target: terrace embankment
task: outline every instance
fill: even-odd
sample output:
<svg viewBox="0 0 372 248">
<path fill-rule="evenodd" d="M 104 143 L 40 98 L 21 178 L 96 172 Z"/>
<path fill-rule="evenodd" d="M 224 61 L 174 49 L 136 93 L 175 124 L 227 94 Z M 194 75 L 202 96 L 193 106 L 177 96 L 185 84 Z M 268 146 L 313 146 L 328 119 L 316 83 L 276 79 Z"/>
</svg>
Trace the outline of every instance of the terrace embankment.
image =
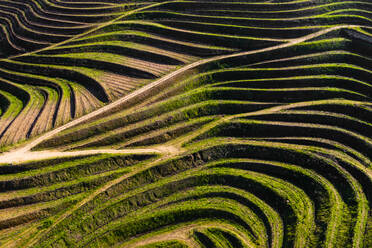
<svg viewBox="0 0 372 248">
<path fill-rule="evenodd" d="M 18 0 L 11 4 L 0 0 L 0 23 L 7 23 L 0 31 L 7 35 L 2 44 L 14 47 L 9 58 L 0 61 L 0 136 L 0 141 L 5 151 L 0 158 L 0 247 L 272 247 L 351 247 L 366 248 L 371 246 L 372 207 L 371 72 L 372 54 L 368 45 L 371 37 L 371 3 L 364 1 L 154 1 L 141 2 L 101 1 L 38 1 L 30 3 Z M 68 30 L 64 33 L 58 33 L 63 22 Z M 27 128 L 24 132 L 14 132 L 23 126 Z M 21 54 L 22 46 L 31 49 Z M 20 36 L 21 29 L 31 29 Z"/>
</svg>

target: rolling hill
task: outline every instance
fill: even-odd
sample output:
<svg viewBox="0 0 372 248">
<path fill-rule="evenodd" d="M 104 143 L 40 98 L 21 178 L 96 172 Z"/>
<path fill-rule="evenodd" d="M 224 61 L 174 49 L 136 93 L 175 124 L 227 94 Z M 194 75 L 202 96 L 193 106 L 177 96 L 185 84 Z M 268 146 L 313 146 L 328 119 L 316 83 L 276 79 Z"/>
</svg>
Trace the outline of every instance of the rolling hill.
<svg viewBox="0 0 372 248">
<path fill-rule="evenodd" d="M 139 247 L 143 248 L 230 247 L 328 247 L 372 247 L 372 4 L 369 0 L 354 1 L 334 0 L 202 0 L 137 1 L 110 0 L 0 0 L 0 247 Z"/>
</svg>

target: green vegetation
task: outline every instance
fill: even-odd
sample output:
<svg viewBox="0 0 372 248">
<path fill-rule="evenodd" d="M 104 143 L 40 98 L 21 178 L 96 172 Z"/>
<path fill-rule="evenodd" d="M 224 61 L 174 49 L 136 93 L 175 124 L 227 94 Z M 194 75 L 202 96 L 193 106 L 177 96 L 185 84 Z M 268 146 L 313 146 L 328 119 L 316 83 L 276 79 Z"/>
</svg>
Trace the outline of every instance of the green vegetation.
<svg viewBox="0 0 372 248">
<path fill-rule="evenodd" d="M 333 247 L 368 248 L 372 246 L 372 49 L 372 4 L 368 1 L 324 0 L 180 1 L 137 1 L 104 0 L 100 1 L 0 0 L 0 247 L 55 247 L 202 248 L 294 247 L 329 248 Z"/>
</svg>

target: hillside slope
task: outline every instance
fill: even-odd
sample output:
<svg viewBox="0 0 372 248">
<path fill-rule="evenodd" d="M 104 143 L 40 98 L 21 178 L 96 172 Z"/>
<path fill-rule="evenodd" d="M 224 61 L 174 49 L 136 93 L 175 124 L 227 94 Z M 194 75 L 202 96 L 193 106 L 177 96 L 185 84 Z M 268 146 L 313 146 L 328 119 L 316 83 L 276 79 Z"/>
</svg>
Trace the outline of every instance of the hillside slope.
<svg viewBox="0 0 372 248">
<path fill-rule="evenodd" d="M 207 247 L 354 247 L 367 248 L 372 246 L 372 88 L 372 4 L 367 1 L 314 0 L 232 1 L 186 1 L 56 0 L 16 1 L 0 0 L 0 142 L 2 151 L 0 158 L 0 247 Z"/>
</svg>

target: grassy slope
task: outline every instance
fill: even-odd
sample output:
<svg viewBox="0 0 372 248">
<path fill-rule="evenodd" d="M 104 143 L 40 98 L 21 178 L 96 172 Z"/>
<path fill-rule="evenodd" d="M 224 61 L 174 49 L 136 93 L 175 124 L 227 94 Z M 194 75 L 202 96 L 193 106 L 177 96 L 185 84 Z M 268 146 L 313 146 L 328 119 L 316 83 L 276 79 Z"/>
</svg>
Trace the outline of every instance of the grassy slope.
<svg viewBox="0 0 372 248">
<path fill-rule="evenodd" d="M 15 145 L 19 150 L 4 146 L 10 153 L 0 157 L 0 210 L 0 247 L 309 247 L 369 247 L 372 239 L 371 224 L 372 179 L 371 146 L 371 64 L 370 3 L 363 1 L 305 1 L 248 2 L 196 1 L 134 2 L 135 10 L 128 10 L 125 4 L 108 1 L 81 3 L 66 3 L 60 6 L 41 0 L 27 8 L 53 9 L 70 14 L 59 20 L 67 26 L 75 22 L 89 24 L 89 28 L 68 38 L 29 51 L 0 61 L 0 79 L 12 86 L 11 91 L 1 88 L 1 123 L 3 145 Z M 124 98 L 128 93 L 143 85 L 145 79 L 147 83 L 162 82 L 132 98 Z M 19 116 L 28 120 L 30 128 L 14 137 L 14 127 L 26 125 Z M 60 125 L 59 129 L 20 144 L 15 143 Z M 15 18 L 22 28 L 29 29 L 22 18 L 36 18 L 30 14 Z M 104 104 L 105 94 L 108 102 L 118 98 L 119 102 L 106 105 L 103 111 L 91 112 Z M 38 161 L 26 161 L 38 152 L 46 158 Z M 14 44 L 24 45 L 14 30 Z M 21 162 L 6 165 L 15 154 Z M 77 118 L 90 111 L 90 118 Z M 74 125 L 64 124 L 76 117 Z M 25 33 L 31 41 L 36 35 Z M 58 31 L 50 27 L 49 34 Z M 83 7 L 88 9 L 84 15 L 81 11 Z M 48 157 L 57 154 L 62 158 Z M 54 115 L 46 115 L 54 109 Z"/>
</svg>

